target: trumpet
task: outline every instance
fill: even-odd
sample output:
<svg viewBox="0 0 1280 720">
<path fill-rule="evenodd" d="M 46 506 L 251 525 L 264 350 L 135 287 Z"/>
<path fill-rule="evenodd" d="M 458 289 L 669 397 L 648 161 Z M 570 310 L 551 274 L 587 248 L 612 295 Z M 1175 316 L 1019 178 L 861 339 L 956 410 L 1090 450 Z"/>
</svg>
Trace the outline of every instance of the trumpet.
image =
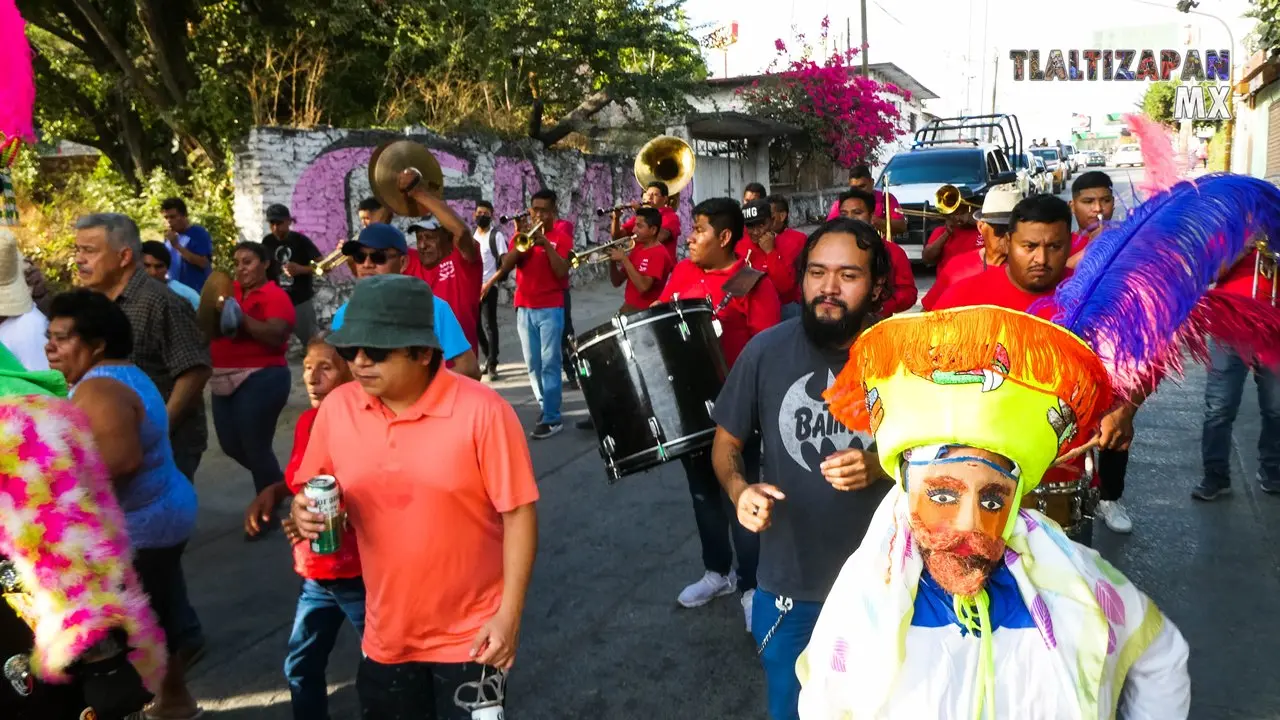
<svg viewBox="0 0 1280 720">
<path fill-rule="evenodd" d="M 620 247 L 624 252 L 628 252 L 634 248 L 636 242 L 634 234 L 632 235 L 586 249 L 580 254 L 573 254 L 569 260 L 571 268 L 575 269 L 582 265 L 590 264 L 608 261 L 610 252 L 614 249 Z"/>
<path fill-rule="evenodd" d="M 518 232 L 511 238 L 511 246 L 518 252 L 523 253 L 529 251 L 534 245 L 533 236 L 542 229 L 542 222 L 538 222 L 525 232 Z"/>
<path fill-rule="evenodd" d="M 315 277 L 321 277 L 325 274 L 331 272 L 345 263 L 347 259 L 343 252 L 342 243 L 340 245 L 319 261 L 313 261 L 312 266 Z"/>
<path fill-rule="evenodd" d="M 599 217 L 610 215 L 615 212 L 629 210 L 633 209 L 633 204 L 629 203 L 625 203 L 609 208 L 596 208 L 596 215 Z M 651 207 L 647 203 L 643 203 L 640 207 Z"/>
<path fill-rule="evenodd" d="M 499 217 L 500 224 L 505 224 L 512 221 L 517 221 L 527 217 L 531 214 L 528 209 L 513 216 L 503 215 Z"/>
</svg>

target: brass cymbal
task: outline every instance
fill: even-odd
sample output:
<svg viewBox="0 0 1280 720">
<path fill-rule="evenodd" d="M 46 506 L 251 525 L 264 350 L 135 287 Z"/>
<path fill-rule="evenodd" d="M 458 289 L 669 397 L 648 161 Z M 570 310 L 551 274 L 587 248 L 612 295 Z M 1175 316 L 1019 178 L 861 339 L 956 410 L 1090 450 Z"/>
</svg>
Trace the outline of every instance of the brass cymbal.
<svg viewBox="0 0 1280 720">
<path fill-rule="evenodd" d="M 437 195 L 443 193 L 443 174 L 438 161 L 425 146 L 408 139 L 398 139 L 382 144 L 373 153 L 369 162 L 369 181 L 372 194 L 384 205 L 392 209 L 396 214 L 408 217 L 419 217 L 426 214 L 427 210 L 398 189 L 398 179 L 401 172 L 409 168 L 417 169 L 422 175 L 421 185 L 430 193 Z"/>
<path fill-rule="evenodd" d="M 221 336 L 221 315 L 218 305 L 219 298 L 234 297 L 234 282 L 228 274 L 222 271 L 214 270 L 207 279 L 202 289 L 197 310 L 197 323 L 207 339 L 211 341 Z"/>
</svg>

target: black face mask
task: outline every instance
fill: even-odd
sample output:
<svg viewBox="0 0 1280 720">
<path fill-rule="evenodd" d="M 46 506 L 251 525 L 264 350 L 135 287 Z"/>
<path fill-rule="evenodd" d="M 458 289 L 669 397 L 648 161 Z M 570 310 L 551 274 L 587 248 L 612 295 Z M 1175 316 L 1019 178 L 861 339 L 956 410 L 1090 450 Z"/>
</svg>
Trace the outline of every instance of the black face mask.
<svg viewBox="0 0 1280 720">
<path fill-rule="evenodd" d="M 491 216 L 485 215 L 476 217 L 476 222 L 477 226 L 481 229 L 487 229 L 491 225 L 492 221 Z"/>
<path fill-rule="evenodd" d="M 819 296 L 804 306 L 801 317 L 802 328 L 807 337 L 816 345 L 823 348 L 838 349 L 850 342 L 858 335 L 870 310 L 851 311 L 842 300 L 832 297 Z M 845 310 L 840 320 L 829 320 L 821 318 L 817 315 L 816 306 L 823 301 L 836 304 Z"/>
</svg>

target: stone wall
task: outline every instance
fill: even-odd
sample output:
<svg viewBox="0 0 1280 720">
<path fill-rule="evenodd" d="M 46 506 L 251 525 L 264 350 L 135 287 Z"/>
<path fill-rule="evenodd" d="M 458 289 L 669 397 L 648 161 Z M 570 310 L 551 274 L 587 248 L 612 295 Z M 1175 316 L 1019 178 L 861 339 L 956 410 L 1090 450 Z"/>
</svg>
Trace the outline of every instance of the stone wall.
<svg viewBox="0 0 1280 720">
<path fill-rule="evenodd" d="M 324 254 L 358 233 L 357 204 L 370 195 L 367 166 L 375 147 L 392 138 L 408 137 L 430 148 L 444 170 L 445 198 L 468 221 L 478 200 L 491 200 L 497 215 L 513 215 L 527 208 L 530 195 L 546 186 L 558 192 L 560 216 L 574 224 L 577 249 L 608 241 L 608 218 L 596 218 L 595 209 L 638 200 L 641 192 L 632 172 L 633 157 L 585 154 L 570 150 L 547 150 L 534 141 L 506 142 L 491 138 L 446 138 L 425 130 L 410 128 L 403 133 L 370 130 L 254 128 L 236 152 L 234 163 L 235 219 L 242 240 L 259 240 L 269 231 L 263 214 L 269 204 L 284 203 L 297 219 L 294 229 L 310 237 Z M 349 293 L 351 278 L 344 268 L 317 282 L 317 311 L 324 325 Z M 691 228 L 692 186 L 681 193 L 680 215 L 683 229 Z M 598 275 L 602 266 L 574 272 L 575 285 Z M 406 228 L 410 219 L 396 218 L 396 224 Z M 501 228 L 510 236 L 511 225 Z"/>
</svg>

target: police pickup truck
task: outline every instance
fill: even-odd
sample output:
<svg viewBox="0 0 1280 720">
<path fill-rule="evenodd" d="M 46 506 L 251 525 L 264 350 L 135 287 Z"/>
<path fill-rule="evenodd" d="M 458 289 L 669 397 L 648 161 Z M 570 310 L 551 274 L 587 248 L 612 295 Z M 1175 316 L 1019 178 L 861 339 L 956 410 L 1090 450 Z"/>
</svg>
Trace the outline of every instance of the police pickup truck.
<svg viewBox="0 0 1280 720">
<path fill-rule="evenodd" d="M 920 261 L 924 245 L 932 231 L 944 223 L 936 206 L 936 192 L 945 185 L 956 185 L 963 197 L 979 206 L 988 189 L 996 185 L 1016 182 L 1019 174 L 1028 171 L 1019 124 L 1015 116 L 1004 114 L 935 119 L 917 131 L 910 149 L 893 155 L 876 181 L 876 190 L 888 190 L 906 212 L 907 231 L 893 238 L 915 263 Z M 933 217 L 920 214 L 931 213 Z"/>
</svg>

